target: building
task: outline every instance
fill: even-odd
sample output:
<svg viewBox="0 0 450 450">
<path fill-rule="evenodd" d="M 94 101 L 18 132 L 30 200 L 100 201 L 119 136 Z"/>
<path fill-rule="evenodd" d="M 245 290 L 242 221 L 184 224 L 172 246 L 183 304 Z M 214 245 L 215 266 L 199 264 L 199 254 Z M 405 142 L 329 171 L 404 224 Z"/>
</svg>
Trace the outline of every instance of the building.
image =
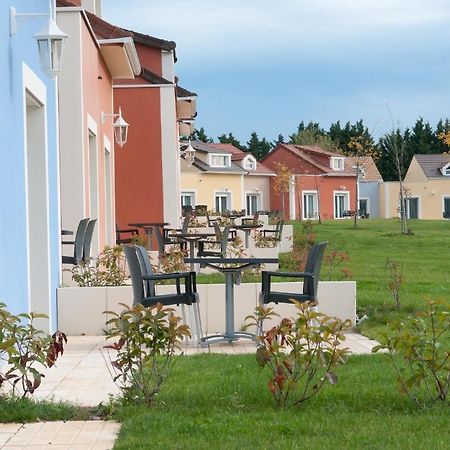
<svg viewBox="0 0 450 450">
<path fill-rule="evenodd" d="M 450 157 L 446 154 L 416 154 L 413 157 L 403 182 L 406 199 L 406 214 L 409 219 L 450 219 Z M 391 182 L 383 184 L 381 191 L 381 208 L 382 216 L 386 218 L 399 216 L 399 182 Z"/>
<path fill-rule="evenodd" d="M 245 209 L 247 214 L 252 214 L 257 211 L 264 210 L 270 210 L 270 180 L 274 175 L 273 171 L 267 168 L 264 164 L 257 162 L 254 156 L 249 153 L 244 152 L 230 144 L 206 143 L 197 141 L 190 143 L 196 151 L 194 163 L 190 167 L 183 158 L 181 166 L 181 204 L 185 206 L 206 205 L 209 210 L 220 212 L 231 210 L 241 210 Z"/>
<path fill-rule="evenodd" d="M 5 131 L 0 152 L 0 163 L 2 170 L 0 181 L 1 212 L 0 229 L 0 301 L 6 303 L 12 313 L 35 311 L 48 315 L 49 319 L 39 319 L 37 326 L 47 331 L 54 330 L 56 326 L 56 291 L 60 278 L 59 162 L 58 157 L 58 125 L 56 80 L 50 77 L 42 68 L 37 42 L 33 37 L 55 14 L 54 8 L 49 12 L 49 0 L 37 0 L 30 2 L 12 0 L 0 4 L 1 27 L 0 52 L 2 63 L 0 70 L 2 85 L 0 119 Z M 50 14 L 50 17 L 38 16 L 31 20 L 23 20 L 17 15 L 15 34 L 9 27 L 10 7 L 14 7 L 18 14 L 28 13 Z"/>
<path fill-rule="evenodd" d="M 289 192 L 281 193 L 276 192 L 272 183 L 271 196 L 271 208 L 283 211 L 284 216 L 292 220 L 298 218 L 305 220 L 309 219 L 314 220 L 320 218 L 325 220 L 330 219 L 339 219 L 348 217 L 350 211 L 355 211 L 356 187 L 356 171 L 351 167 L 351 163 L 344 155 L 327 151 L 317 146 L 303 146 L 280 143 L 261 161 L 275 172 L 279 164 L 285 165 L 292 173 L 292 177 Z"/>
<path fill-rule="evenodd" d="M 380 191 L 383 180 L 372 157 L 368 156 L 364 156 L 360 157 L 346 157 L 346 163 L 349 170 L 358 171 L 358 212 L 360 217 L 365 218 L 376 218 L 380 217 Z"/>
<path fill-rule="evenodd" d="M 70 36 L 65 51 L 64 60 L 65 64 L 59 80 L 60 150 L 61 204 L 61 217 L 62 227 L 75 230 L 81 218 L 88 217 L 98 220 L 93 239 L 91 254 L 95 257 L 104 247 L 115 243 L 115 233 L 114 156 L 115 152 L 113 126 L 119 108 L 114 108 L 113 95 L 113 79 L 132 79 L 142 71 L 132 37 L 108 24 L 114 31 L 105 36 L 96 32 L 100 24 L 107 24 L 89 10 L 99 12 L 101 2 L 85 1 L 79 6 L 74 2 L 66 0 L 57 0 L 57 23 Z"/>
</svg>

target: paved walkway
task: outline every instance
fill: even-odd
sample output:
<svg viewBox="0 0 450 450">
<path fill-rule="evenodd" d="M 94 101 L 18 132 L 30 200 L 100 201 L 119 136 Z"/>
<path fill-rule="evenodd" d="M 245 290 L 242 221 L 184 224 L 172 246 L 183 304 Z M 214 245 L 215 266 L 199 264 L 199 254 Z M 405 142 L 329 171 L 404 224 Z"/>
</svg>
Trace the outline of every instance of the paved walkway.
<svg viewBox="0 0 450 450">
<path fill-rule="evenodd" d="M 112 380 L 105 361 L 108 356 L 106 351 L 101 349 L 105 344 L 104 336 L 70 336 L 64 354 L 57 362 L 57 366 L 48 370 L 42 384 L 33 396 L 39 399 L 48 399 L 68 401 L 83 406 L 95 406 L 104 401 L 108 401 L 108 394 L 117 394 L 119 390 Z M 47 422 L 27 424 L 0 424 L 0 449 L 26 449 L 30 450 L 47 449 L 108 449 L 113 447 L 120 425 L 111 421 L 73 422 Z M 219 353 L 234 354 L 255 352 L 255 345 L 250 341 L 242 340 L 234 343 L 215 344 L 205 348 L 198 348 L 190 346 L 183 347 L 184 354 L 209 353 Z M 345 344 L 353 354 L 369 353 L 376 342 L 356 333 L 347 333 Z"/>
</svg>

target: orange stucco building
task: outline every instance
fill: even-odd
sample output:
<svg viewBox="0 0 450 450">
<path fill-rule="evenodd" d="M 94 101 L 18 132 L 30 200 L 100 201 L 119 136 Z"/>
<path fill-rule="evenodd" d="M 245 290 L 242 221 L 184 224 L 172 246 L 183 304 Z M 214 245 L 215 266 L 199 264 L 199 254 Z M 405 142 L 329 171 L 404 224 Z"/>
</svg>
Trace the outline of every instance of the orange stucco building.
<svg viewBox="0 0 450 450">
<path fill-rule="evenodd" d="M 291 219 L 319 219 L 337 219 L 347 217 L 348 211 L 355 211 L 356 183 L 356 174 L 349 159 L 343 155 L 330 152 L 316 146 L 301 146 L 289 144 L 279 144 L 261 161 L 275 172 L 278 164 L 284 164 L 293 174 L 290 185 L 289 191 L 284 194 L 277 193 L 273 188 L 273 179 L 271 193 L 271 209 L 283 211 L 283 200 L 282 195 L 284 195 L 284 216 Z"/>
</svg>

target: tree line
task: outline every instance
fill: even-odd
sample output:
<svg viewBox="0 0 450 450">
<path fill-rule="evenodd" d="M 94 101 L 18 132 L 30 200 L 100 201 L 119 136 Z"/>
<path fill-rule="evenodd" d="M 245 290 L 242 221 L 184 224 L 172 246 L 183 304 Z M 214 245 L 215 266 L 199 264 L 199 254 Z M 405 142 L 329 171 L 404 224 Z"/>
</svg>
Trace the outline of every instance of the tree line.
<svg viewBox="0 0 450 450">
<path fill-rule="evenodd" d="M 449 119 L 439 121 L 434 127 L 422 118 L 418 118 L 413 127 L 402 130 L 398 128 L 384 134 L 376 141 L 366 125 L 360 120 L 354 123 L 348 122 L 343 126 L 339 121 L 331 124 L 328 130 L 322 127 L 317 122 L 299 123 L 297 130 L 286 139 L 280 133 L 276 140 L 270 141 L 264 137 L 260 138 L 256 132 L 252 132 L 248 141 L 243 145 L 231 132 L 217 137 L 219 143 L 229 143 L 246 152 L 250 152 L 259 160 L 266 156 L 279 143 L 293 143 L 299 145 L 318 145 L 327 150 L 345 154 L 350 156 L 355 154 L 355 141 L 359 142 L 366 148 L 371 148 L 371 154 L 377 154 L 376 163 L 381 175 L 385 181 L 398 180 L 397 169 L 393 160 L 392 143 L 402 149 L 403 157 L 402 171 L 406 171 L 414 154 L 434 154 L 448 151 L 448 146 L 442 137 L 450 133 L 450 123 Z M 203 127 L 194 131 L 193 138 L 204 142 L 214 142 L 212 138 L 207 135 Z"/>
</svg>

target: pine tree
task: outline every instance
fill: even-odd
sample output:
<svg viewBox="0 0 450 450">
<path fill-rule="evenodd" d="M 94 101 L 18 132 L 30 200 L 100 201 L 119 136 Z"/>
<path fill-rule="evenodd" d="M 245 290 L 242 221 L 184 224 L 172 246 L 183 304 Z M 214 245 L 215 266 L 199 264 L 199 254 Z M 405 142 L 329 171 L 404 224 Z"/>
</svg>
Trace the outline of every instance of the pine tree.
<svg viewBox="0 0 450 450">
<path fill-rule="evenodd" d="M 227 134 L 229 135 L 223 134 L 218 137 L 219 142 L 223 144 L 231 144 L 236 147 L 243 151 L 248 151 L 246 147 L 242 145 L 238 139 L 234 137 L 232 133 L 231 132 Z"/>
<path fill-rule="evenodd" d="M 192 136 L 193 140 L 195 140 L 207 143 L 212 143 L 213 141 L 213 139 L 207 136 L 205 131 L 204 127 L 199 128 L 201 129 L 195 129 L 193 134 Z"/>
</svg>

